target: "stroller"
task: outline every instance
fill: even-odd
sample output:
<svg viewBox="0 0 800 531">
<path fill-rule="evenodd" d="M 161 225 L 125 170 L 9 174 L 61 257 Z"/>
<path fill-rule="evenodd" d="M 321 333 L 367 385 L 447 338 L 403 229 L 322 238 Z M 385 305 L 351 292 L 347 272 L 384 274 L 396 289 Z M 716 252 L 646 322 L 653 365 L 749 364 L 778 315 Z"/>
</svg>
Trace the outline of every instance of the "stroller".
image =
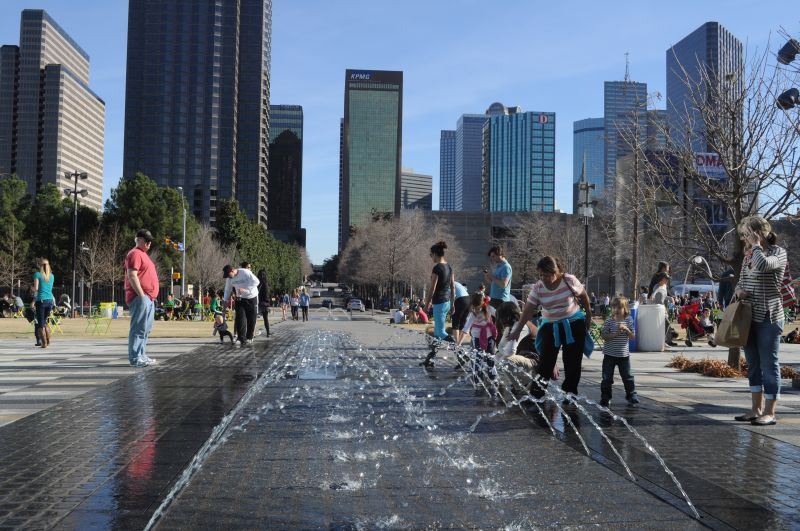
<svg viewBox="0 0 800 531">
<path fill-rule="evenodd" d="M 703 310 L 700 302 L 693 302 L 680 308 L 678 316 L 678 321 L 681 327 L 686 330 L 686 336 L 685 343 L 687 347 L 693 346 L 693 341 L 703 337 L 707 337 L 709 346 L 716 347 L 714 336 L 714 326 L 712 321 L 704 326 L 701 321 L 701 317 Z"/>
</svg>

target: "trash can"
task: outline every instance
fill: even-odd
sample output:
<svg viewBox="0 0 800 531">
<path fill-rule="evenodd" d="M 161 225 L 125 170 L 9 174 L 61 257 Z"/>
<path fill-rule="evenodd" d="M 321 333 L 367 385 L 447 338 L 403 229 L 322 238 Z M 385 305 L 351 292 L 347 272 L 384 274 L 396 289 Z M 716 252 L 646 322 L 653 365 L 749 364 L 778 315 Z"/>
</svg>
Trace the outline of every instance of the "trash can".
<svg viewBox="0 0 800 531">
<path fill-rule="evenodd" d="M 103 318 L 114 318 L 114 314 L 116 309 L 116 302 L 101 302 L 99 306 L 100 312 L 100 316 Z"/>
<path fill-rule="evenodd" d="M 660 352 L 664 350 L 665 332 L 666 310 L 663 304 L 646 304 L 639 306 L 637 314 L 637 348 L 639 352 Z"/>
<path fill-rule="evenodd" d="M 637 352 L 637 348 L 638 330 L 637 321 L 638 311 L 640 307 L 638 301 L 635 301 L 632 305 L 630 309 L 631 313 L 631 318 L 633 323 L 634 331 L 634 338 L 629 340 L 629 352 Z"/>
</svg>

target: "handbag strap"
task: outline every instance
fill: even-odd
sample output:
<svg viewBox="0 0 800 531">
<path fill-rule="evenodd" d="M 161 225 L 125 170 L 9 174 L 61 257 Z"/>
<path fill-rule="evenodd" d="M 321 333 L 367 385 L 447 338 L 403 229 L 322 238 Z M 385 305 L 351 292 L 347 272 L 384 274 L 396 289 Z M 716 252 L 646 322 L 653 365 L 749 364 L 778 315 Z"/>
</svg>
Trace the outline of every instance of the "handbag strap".
<svg viewBox="0 0 800 531">
<path fill-rule="evenodd" d="M 563 280 L 565 284 L 568 288 L 572 294 L 575 301 L 581 309 L 585 312 L 587 311 L 584 307 L 581 299 L 579 299 L 577 295 L 573 289 L 570 285 L 566 278 L 566 273 L 563 278 Z"/>
</svg>

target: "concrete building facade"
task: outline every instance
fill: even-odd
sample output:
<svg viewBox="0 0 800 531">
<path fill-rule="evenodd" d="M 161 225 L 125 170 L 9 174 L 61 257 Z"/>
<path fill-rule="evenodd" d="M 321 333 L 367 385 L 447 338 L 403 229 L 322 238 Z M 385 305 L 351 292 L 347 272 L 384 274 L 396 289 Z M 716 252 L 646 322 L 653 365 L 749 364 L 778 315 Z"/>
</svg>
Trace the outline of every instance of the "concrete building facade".
<svg viewBox="0 0 800 531">
<path fill-rule="evenodd" d="M 401 175 L 401 208 L 405 210 L 412 210 L 416 209 L 429 211 L 432 210 L 432 176 L 414 172 L 412 168 L 402 168 Z"/>
<path fill-rule="evenodd" d="M 73 187 L 75 183 L 64 175 L 76 171 L 88 174 L 88 178 L 80 181 L 80 187 L 88 190 L 88 195 L 80 199 L 82 203 L 97 210 L 102 210 L 104 158 L 105 104 L 88 86 L 90 61 L 88 54 L 44 10 L 23 10 L 21 18 L 19 47 L 11 45 L 3 46 L 0 55 L 0 174 L 15 173 L 28 184 L 28 192 L 33 195 L 46 184 L 52 183 L 61 188 Z"/>
</svg>

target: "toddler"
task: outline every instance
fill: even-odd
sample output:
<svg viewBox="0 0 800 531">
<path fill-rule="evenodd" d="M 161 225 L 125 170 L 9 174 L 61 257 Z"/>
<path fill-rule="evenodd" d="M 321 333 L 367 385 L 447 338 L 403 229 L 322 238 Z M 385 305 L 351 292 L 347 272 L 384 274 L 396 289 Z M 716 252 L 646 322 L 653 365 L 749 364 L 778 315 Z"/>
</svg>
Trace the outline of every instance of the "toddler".
<svg viewBox="0 0 800 531">
<path fill-rule="evenodd" d="M 494 358 L 495 345 L 498 337 L 498 332 L 488 309 L 488 304 L 483 293 L 477 292 L 470 297 L 470 313 L 464 326 L 464 333 L 469 333 L 472 340 L 472 346 L 476 351 L 473 363 L 473 373 L 476 378 L 479 373 L 484 374 L 494 381 L 497 374 Z"/>
<path fill-rule="evenodd" d="M 600 405 L 604 407 L 608 406 L 612 396 L 613 379 L 615 368 L 619 366 L 619 371 L 626 393 L 626 399 L 630 405 L 638 404 L 639 402 L 635 389 L 634 378 L 631 372 L 629 346 L 629 341 L 634 337 L 633 324 L 628 304 L 628 299 L 617 295 L 611 302 L 612 315 L 603 325 L 601 335 L 604 341 L 603 350 L 604 357 L 602 367 L 601 398 Z"/>
</svg>

